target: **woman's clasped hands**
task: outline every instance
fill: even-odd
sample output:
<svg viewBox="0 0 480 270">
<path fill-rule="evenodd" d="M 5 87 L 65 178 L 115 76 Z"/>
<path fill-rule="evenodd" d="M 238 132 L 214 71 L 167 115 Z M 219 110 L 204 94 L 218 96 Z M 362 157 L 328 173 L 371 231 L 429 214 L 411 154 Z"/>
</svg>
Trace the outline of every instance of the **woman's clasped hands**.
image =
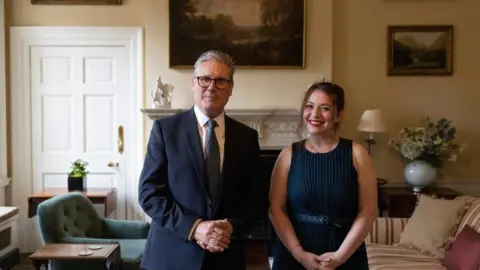
<svg viewBox="0 0 480 270">
<path fill-rule="evenodd" d="M 343 263 L 339 255 L 335 252 L 331 252 L 325 253 L 321 255 L 317 255 L 310 252 L 305 251 L 300 254 L 300 263 L 308 270 L 332 270 L 338 267 Z"/>
</svg>

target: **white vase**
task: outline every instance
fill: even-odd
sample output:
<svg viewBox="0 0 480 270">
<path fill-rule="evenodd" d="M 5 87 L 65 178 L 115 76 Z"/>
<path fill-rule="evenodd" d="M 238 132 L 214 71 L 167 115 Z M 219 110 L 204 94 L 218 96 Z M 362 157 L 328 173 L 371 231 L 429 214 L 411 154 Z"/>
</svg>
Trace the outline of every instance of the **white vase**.
<svg viewBox="0 0 480 270">
<path fill-rule="evenodd" d="M 433 183 L 436 179 L 437 172 L 435 167 L 424 161 L 414 161 L 407 164 L 404 170 L 404 175 L 405 179 L 409 184 L 413 186 L 413 191 L 419 193 L 425 187 Z"/>
</svg>

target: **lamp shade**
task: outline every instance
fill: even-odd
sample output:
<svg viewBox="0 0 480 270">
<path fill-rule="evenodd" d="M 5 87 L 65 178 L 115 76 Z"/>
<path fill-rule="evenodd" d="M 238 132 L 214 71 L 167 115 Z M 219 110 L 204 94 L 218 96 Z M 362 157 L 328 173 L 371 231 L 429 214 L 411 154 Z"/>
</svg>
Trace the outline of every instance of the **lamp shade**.
<svg viewBox="0 0 480 270">
<path fill-rule="evenodd" d="M 382 115 L 380 110 L 376 109 L 372 110 L 365 110 L 359 122 L 358 126 L 358 130 L 368 132 L 382 132 L 386 131 L 386 126 L 383 120 Z"/>
</svg>

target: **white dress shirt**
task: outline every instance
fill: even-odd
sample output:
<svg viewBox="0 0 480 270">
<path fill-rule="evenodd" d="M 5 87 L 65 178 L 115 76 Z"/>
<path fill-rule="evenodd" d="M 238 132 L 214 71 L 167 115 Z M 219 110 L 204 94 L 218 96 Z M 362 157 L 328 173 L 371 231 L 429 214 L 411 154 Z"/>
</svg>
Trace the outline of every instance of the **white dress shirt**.
<svg viewBox="0 0 480 270">
<path fill-rule="evenodd" d="M 215 118 L 213 119 L 217 122 L 217 126 L 215 128 L 215 134 L 218 142 L 220 153 L 220 169 L 222 170 L 224 152 L 225 132 L 225 116 L 223 112 Z M 194 112 L 197 119 L 198 129 L 201 141 L 203 154 L 205 159 L 206 152 L 205 148 L 208 125 L 207 123 L 210 119 L 195 105 L 194 108 Z"/>
</svg>

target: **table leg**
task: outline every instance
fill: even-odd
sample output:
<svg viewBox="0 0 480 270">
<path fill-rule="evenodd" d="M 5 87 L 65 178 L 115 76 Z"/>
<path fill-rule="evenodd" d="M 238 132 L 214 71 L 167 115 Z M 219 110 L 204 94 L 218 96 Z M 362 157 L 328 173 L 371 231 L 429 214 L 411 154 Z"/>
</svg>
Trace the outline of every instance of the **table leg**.
<svg viewBox="0 0 480 270">
<path fill-rule="evenodd" d="M 48 270 L 48 261 L 42 260 L 33 260 L 33 264 L 36 270 L 40 270 L 41 268 L 41 266 L 45 264 L 45 269 Z"/>
<path fill-rule="evenodd" d="M 117 247 L 106 260 L 105 269 L 108 270 L 118 270 L 122 269 L 121 260 L 120 249 L 121 248 Z"/>
<path fill-rule="evenodd" d="M 104 208 L 104 218 L 108 218 L 109 213 L 108 213 L 109 211 L 108 200 L 106 197 L 103 202 Z"/>
<path fill-rule="evenodd" d="M 104 210 L 104 214 L 105 218 L 107 218 L 116 210 L 117 202 L 117 194 L 116 190 L 113 190 L 108 196 L 104 198 L 103 203 L 105 207 Z"/>
</svg>

